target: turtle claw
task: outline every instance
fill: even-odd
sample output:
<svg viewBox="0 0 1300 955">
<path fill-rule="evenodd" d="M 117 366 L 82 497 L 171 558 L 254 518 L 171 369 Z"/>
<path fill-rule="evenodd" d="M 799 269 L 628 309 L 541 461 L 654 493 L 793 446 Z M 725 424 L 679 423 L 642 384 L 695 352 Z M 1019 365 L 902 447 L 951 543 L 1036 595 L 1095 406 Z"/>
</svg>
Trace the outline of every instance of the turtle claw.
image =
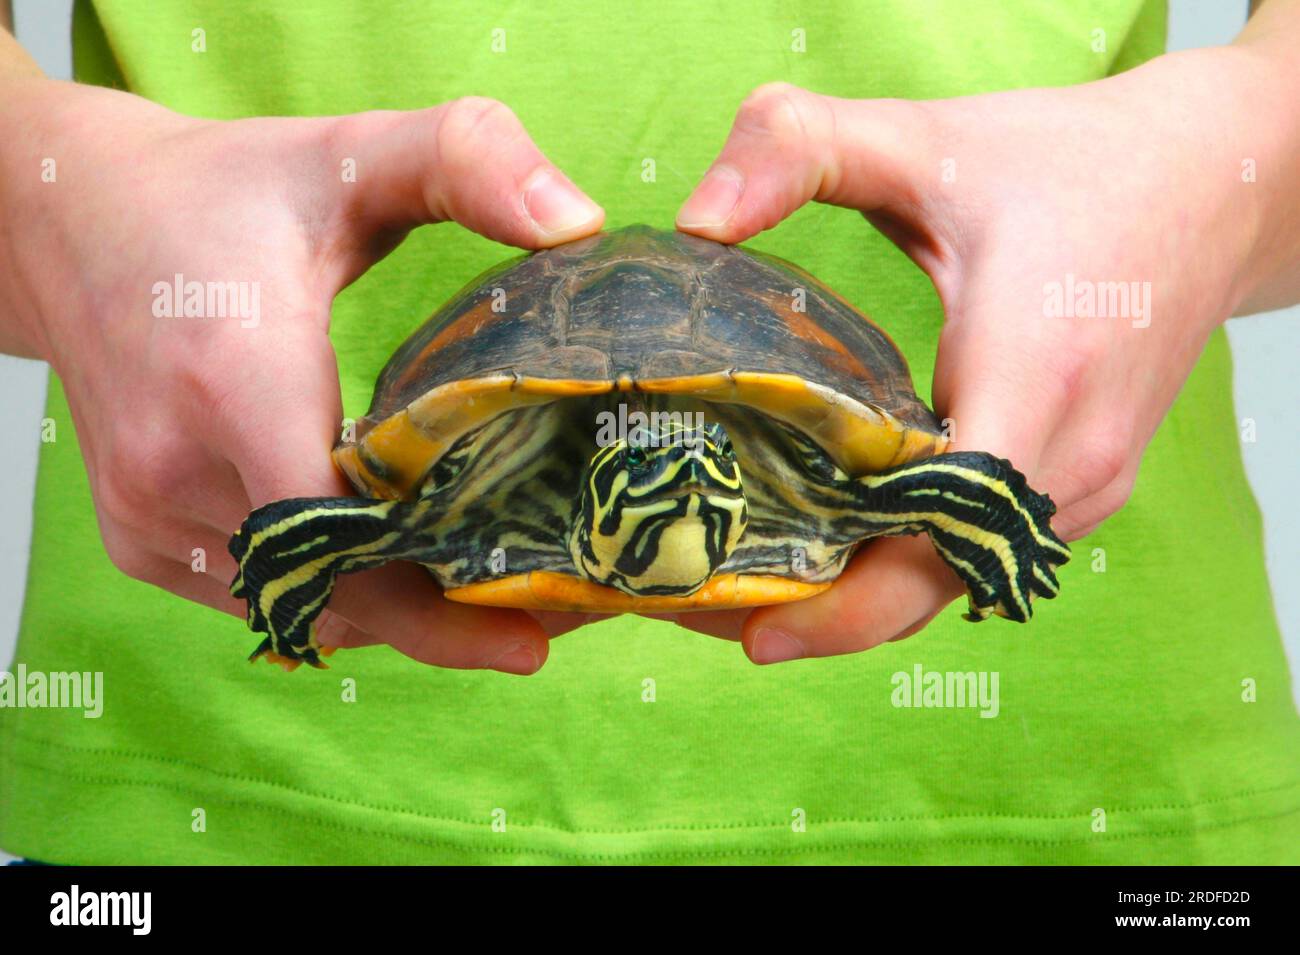
<svg viewBox="0 0 1300 955">
<path fill-rule="evenodd" d="M 248 658 L 251 664 L 263 660 L 270 664 L 277 665 L 286 672 L 292 672 L 304 663 L 316 669 L 329 669 L 328 665 L 322 661 L 319 657 L 331 654 L 335 648 L 318 647 L 311 645 L 303 649 L 300 656 L 289 656 L 276 651 L 273 647 L 271 638 L 267 637 Z"/>
</svg>

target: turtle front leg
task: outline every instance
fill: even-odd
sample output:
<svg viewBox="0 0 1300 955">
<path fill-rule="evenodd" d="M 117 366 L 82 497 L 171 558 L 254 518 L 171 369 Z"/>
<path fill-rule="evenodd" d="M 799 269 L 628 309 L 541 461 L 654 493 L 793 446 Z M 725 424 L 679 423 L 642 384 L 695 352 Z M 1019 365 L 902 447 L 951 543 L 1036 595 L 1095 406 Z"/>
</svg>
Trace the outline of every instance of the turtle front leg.
<svg viewBox="0 0 1300 955">
<path fill-rule="evenodd" d="M 970 597 L 967 619 L 979 621 L 994 613 L 1024 623 L 1032 616 L 1032 597 L 1054 598 L 1060 588 L 1053 568 L 1070 560 L 1070 550 L 1051 529 L 1050 519 L 1057 509 L 1049 497 L 1030 488 L 1025 478 L 1010 462 L 982 452 L 956 452 L 940 455 L 849 481 L 858 505 L 849 521 L 862 522 L 863 537 L 926 532 L 940 555 L 965 583 Z"/>
<path fill-rule="evenodd" d="M 228 548 L 240 567 L 229 592 L 248 601 L 248 624 L 251 630 L 269 634 L 250 657 L 250 661 L 264 657 L 292 668 L 303 662 L 321 668 L 321 649 L 315 638 L 314 622 L 328 602 L 337 575 L 376 566 L 410 555 L 416 527 L 422 524 L 427 503 L 407 504 L 395 501 L 372 502 L 356 497 L 282 500 L 254 510 L 231 540 Z"/>
</svg>

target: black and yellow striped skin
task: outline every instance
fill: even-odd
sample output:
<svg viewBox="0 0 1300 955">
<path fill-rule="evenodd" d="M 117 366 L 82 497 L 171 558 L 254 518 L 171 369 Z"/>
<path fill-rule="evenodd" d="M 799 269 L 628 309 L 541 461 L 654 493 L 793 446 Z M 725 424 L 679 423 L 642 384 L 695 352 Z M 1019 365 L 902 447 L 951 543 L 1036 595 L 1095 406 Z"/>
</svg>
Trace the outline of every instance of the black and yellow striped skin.
<svg viewBox="0 0 1300 955">
<path fill-rule="evenodd" d="M 322 667 L 313 624 L 328 601 L 337 575 L 388 562 L 404 555 L 401 512 L 411 508 L 399 502 L 372 503 L 358 498 L 286 499 L 255 510 L 231 540 L 230 550 L 240 567 L 230 589 L 233 596 L 248 600 L 247 620 L 250 630 L 269 634 L 249 659 L 266 656 L 274 661 L 301 662 Z"/>
<path fill-rule="evenodd" d="M 1070 550 L 1051 529 L 1050 520 L 1056 509 L 1049 498 L 1030 489 L 1023 475 L 1007 461 L 982 452 L 953 452 L 905 465 L 880 474 L 863 476 L 845 484 L 858 506 L 844 514 L 842 527 L 847 535 L 861 534 L 863 538 L 900 534 L 927 533 L 939 554 L 967 586 L 969 605 L 967 620 L 980 621 L 994 614 L 1022 623 L 1031 618 L 1033 597 L 1054 598 L 1060 590 L 1054 567 L 1069 561 Z"/>
<path fill-rule="evenodd" d="M 725 430 L 716 422 L 697 428 L 669 418 L 663 427 L 651 427 L 606 446 L 595 455 L 588 469 L 569 542 L 575 568 L 589 580 L 637 596 L 688 595 L 700 589 L 734 552 L 749 520 L 738 461 Z"/>
<path fill-rule="evenodd" d="M 805 434 L 742 408 L 718 406 L 712 411 L 726 426 L 740 448 L 752 518 L 738 553 L 744 564 L 724 566 L 723 570 L 790 576 L 812 581 L 833 580 L 861 542 L 875 537 L 925 533 L 967 587 L 971 599 L 968 619 L 981 620 L 993 614 L 1023 623 L 1032 617 L 1032 597 L 1054 598 L 1059 588 L 1054 568 L 1069 561 L 1070 551 L 1050 527 L 1055 506 L 1047 496 L 1034 491 L 1008 461 L 983 452 L 956 452 L 937 455 L 872 474 L 849 476 Z M 790 570 L 796 553 L 802 558 L 803 570 Z"/>
<path fill-rule="evenodd" d="M 562 402 L 507 413 L 460 441 L 430 472 L 414 501 L 369 501 L 359 498 L 305 499 L 276 502 L 254 512 L 230 544 L 240 568 L 231 592 L 249 601 L 249 626 L 269 635 L 253 656 L 321 665 L 311 624 L 324 606 L 337 576 L 400 559 L 422 563 L 447 590 L 541 569 L 571 575 L 636 596 L 689 595 L 715 575 L 736 574 L 819 582 L 833 580 L 859 545 L 873 537 L 925 533 L 970 592 L 969 620 L 996 615 L 1023 622 L 1031 618 L 1033 597 L 1054 598 L 1059 588 L 1054 568 L 1069 560 L 1069 550 L 1051 530 L 1052 501 L 1031 489 L 1009 462 L 978 451 L 941 454 L 873 474 L 849 476 L 801 432 L 740 406 L 673 401 L 683 419 L 698 412 L 708 421 L 693 444 L 673 441 L 675 424 L 630 459 L 631 440 L 597 448 L 590 425 L 601 405 L 593 400 Z"/>
</svg>

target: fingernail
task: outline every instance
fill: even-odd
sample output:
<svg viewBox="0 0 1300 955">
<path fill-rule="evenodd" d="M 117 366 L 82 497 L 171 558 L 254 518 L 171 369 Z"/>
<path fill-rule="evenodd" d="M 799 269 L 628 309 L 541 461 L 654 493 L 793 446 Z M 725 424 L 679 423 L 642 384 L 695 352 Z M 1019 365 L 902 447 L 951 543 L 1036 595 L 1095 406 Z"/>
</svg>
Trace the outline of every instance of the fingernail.
<svg viewBox="0 0 1300 955">
<path fill-rule="evenodd" d="M 752 660 L 758 664 L 769 664 L 789 661 L 806 657 L 806 651 L 802 644 L 784 631 L 764 627 L 756 633 L 752 650 Z"/>
<path fill-rule="evenodd" d="M 524 643 L 513 646 L 495 659 L 489 664 L 488 668 L 504 672 L 521 675 L 529 675 L 537 671 L 539 667 L 539 659 L 531 644 Z"/>
<path fill-rule="evenodd" d="M 541 230 L 551 234 L 571 231 L 588 224 L 600 214 L 599 207 L 553 169 L 544 167 L 536 172 L 525 185 L 523 198 L 525 209 Z"/>
<path fill-rule="evenodd" d="M 678 214 L 677 225 L 687 227 L 705 227 L 721 225 L 729 218 L 738 205 L 744 189 L 744 178 L 738 170 L 726 165 L 717 165 L 709 171 Z"/>
</svg>

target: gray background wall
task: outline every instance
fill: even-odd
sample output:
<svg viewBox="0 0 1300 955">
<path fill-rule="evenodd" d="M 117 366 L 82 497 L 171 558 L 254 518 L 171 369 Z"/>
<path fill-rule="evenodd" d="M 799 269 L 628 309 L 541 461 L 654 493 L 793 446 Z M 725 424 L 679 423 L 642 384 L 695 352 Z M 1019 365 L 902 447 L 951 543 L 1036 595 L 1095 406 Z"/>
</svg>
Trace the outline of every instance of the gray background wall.
<svg viewBox="0 0 1300 955">
<path fill-rule="evenodd" d="M 1265 518 L 1267 557 L 1275 604 L 1291 664 L 1295 699 L 1300 703 L 1300 567 L 1300 501 L 1295 488 L 1300 469 L 1300 379 L 1294 365 L 1300 354 L 1300 307 L 1229 322 L 1228 329 L 1236 367 L 1235 399 L 1238 418 L 1255 420 L 1257 441 L 1242 445 L 1245 467 Z M 45 365 L 0 355 L 0 406 L 6 426 L 8 464 L 0 470 L 0 669 L 11 662 L 24 591 L 39 430 L 47 371 Z M 50 76 L 70 77 L 70 30 L 71 0 L 17 0 L 14 5 L 17 36 Z M 1247 0 L 1170 0 L 1170 50 L 1221 44 L 1230 41 L 1245 21 Z"/>
</svg>

